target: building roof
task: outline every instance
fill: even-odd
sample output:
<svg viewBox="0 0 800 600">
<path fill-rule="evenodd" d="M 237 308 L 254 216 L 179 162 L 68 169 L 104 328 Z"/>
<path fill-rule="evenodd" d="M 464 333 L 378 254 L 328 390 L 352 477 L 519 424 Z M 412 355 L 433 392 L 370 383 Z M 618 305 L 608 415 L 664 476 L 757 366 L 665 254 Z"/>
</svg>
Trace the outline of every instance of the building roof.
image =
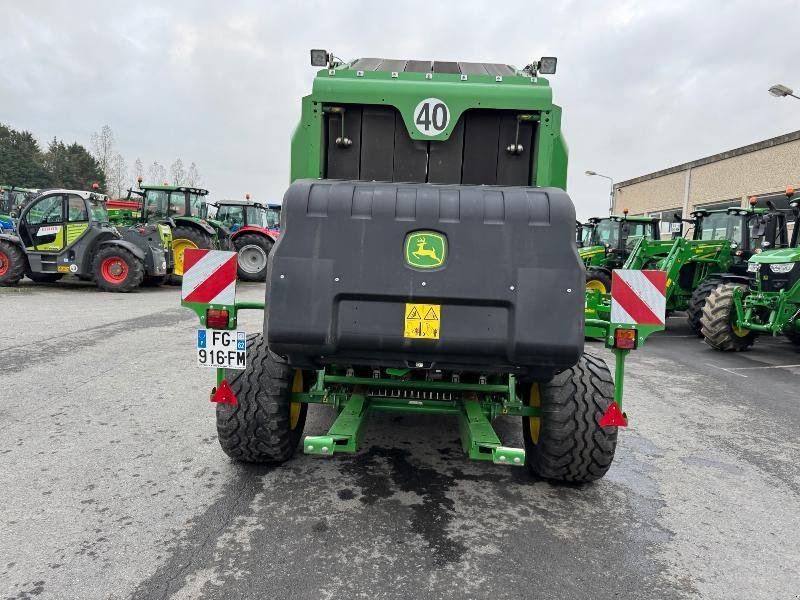
<svg viewBox="0 0 800 600">
<path fill-rule="evenodd" d="M 800 139 L 800 130 L 772 138 L 695 160 L 623 181 L 615 184 L 614 188 L 619 189 L 645 181 L 708 164 L 772 147 L 794 141 Z"/>
</svg>

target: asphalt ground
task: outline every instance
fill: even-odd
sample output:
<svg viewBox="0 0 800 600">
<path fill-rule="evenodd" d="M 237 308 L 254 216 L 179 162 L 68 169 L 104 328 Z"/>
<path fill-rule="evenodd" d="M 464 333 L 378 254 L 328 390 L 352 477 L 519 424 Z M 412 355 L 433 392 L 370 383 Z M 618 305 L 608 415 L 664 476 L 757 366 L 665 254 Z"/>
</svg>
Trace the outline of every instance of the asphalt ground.
<svg viewBox="0 0 800 600">
<path fill-rule="evenodd" d="M 194 365 L 195 316 L 180 307 L 177 288 L 144 289 L 132 294 L 103 294 L 88 284 L 66 280 L 50 286 L 29 283 L 0 293 L 0 598 L 269 598 L 273 599 L 394 598 L 424 599 L 469 598 L 724 598 L 769 599 L 800 598 L 800 443 L 800 350 L 781 339 L 760 339 L 752 352 L 732 355 L 715 352 L 690 334 L 680 316 L 628 360 L 625 406 L 632 425 L 621 433 L 615 462 L 604 480 L 584 487 L 530 480 L 524 469 L 468 461 L 461 452 L 454 418 L 378 415 L 371 417 L 362 450 L 356 455 L 325 458 L 299 455 L 282 467 L 249 467 L 232 462 L 217 446 L 213 406 L 207 401 L 214 373 Z M 333 416 L 322 407 L 311 407 L 306 434 L 324 434 Z M 507 445 L 521 445 L 520 422 L 514 418 L 497 426 Z M 261 329 L 260 314 L 243 313 L 242 326 L 250 332 Z M 263 285 L 240 285 L 240 298 L 260 299 Z M 604 353 L 597 343 L 588 343 L 589 351 Z"/>
</svg>

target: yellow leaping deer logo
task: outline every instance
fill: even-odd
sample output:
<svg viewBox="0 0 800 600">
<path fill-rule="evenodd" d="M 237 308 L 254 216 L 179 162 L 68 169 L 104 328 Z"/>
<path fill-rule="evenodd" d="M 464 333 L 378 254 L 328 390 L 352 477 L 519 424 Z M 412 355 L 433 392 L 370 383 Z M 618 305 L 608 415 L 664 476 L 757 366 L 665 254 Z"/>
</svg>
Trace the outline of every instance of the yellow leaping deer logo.
<svg viewBox="0 0 800 600">
<path fill-rule="evenodd" d="M 406 262 L 409 266 L 421 269 L 430 269 L 437 268 L 443 265 L 446 259 L 447 253 L 447 242 L 445 236 L 441 233 L 429 231 L 411 233 L 407 236 L 405 244 L 405 252 Z"/>
<path fill-rule="evenodd" d="M 423 237 L 417 240 L 417 249 L 411 253 L 418 258 L 429 257 L 433 259 L 438 262 L 442 261 L 437 255 L 435 249 L 431 248 L 425 248 L 427 239 Z"/>
</svg>

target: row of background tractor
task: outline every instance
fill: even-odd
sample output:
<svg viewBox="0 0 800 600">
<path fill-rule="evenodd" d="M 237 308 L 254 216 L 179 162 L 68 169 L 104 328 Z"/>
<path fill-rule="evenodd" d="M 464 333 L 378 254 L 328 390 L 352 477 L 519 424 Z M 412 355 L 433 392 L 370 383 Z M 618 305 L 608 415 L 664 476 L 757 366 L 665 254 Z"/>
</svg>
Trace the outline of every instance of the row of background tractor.
<svg viewBox="0 0 800 600">
<path fill-rule="evenodd" d="M 170 243 L 173 264 L 167 282 L 180 284 L 184 270 L 184 252 L 190 248 L 236 250 L 238 254 L 238 277 L 246 281 L 262 281 L 266 279 L 267 258 L 279 232 L 280 207 L 276 205 L 267 205 L 251 201 L 249 194 L 244 201 L 232 200 L 207 201 L 208 190 L 191 187 L 144 184 L 140 178 L 138 189 L 129 189 L 127 199 L 108 200 L 110 221 L 119 227 L 132 228 L 155 224 L 168 225 L 170 229 Z"/>
<path fill-rule="evenodd" d="M 0 285 L 14 285 L 25 276 L 37 283 L 52 283 L 71 273 L 83 281 L 94 281 L 103 291 L 128 292 L 142 285 L 159 285 L 165 282 L 180 283 L 183 270 L 183 252 L 188 248 L 238 249 L 239 274 L 246 280 L 264 280 L 268 255 L 276 236 L 279 211 L 250 201 L 204 202 L 207 191 L 177 186 L 144 186 L 130 191 L 127 200 L 110 200 L 95 189 L 88 191 L 56 189 L 39 190 L 0 186 Z"/>
<path fill-rule="evenodd" d="M 586 224 L 576 223 L 576 238 L 580 255 L 586 268 L 587 318 L 607 315 L 610 311 L 609 293 L 611 288 L 612 272 L 615 268 L 663 270 L 667 275 L 667 311 L 686 310 L 688 324 L 694 332 L 719 349 L 744 349 L 752 344 L 756 333 L 786 334 L 794 342 L 797 316 L 786 314 L 776 321 L 776 316 L 751 316 L 748 322 L 757 329 L 737 328 L 734 342 L 729 341 L 734 329 L 721 334 L 719 323 L 710 337 L 704 334 L 703 316 L 708 297 L 723 283 L 728 290 L 740 285 L 740 295 L 758 288 L 752 258 L 767 260 L 780 250 L 775 259 L 786 264 L 796 261 L 797 225 L 790 241 L 787 223 L 787 211 L 778 210 L 771 201 L 766 208 L 756 207 L 757 199 L 752 197 L 748 208 L 734 207 L 721 210 L 696 210 L 686 220 L 675 214 L 672 227 L 673 239 L 660 240 L 660 220 L 653 217 L 629 217 L 626 210 L 622 215 L 590 219 Z M 786 192 L 796 218 L 797 202 L 794 188 L 788 188 Z M 726 306 L 734 304 L 729 290 L 729 299 L 716 301 Z M 782 310 L 786 313 L 791 302 L 787 299 Z M 690 226 L 684 234 L 683 224 Z"/>
</svg>

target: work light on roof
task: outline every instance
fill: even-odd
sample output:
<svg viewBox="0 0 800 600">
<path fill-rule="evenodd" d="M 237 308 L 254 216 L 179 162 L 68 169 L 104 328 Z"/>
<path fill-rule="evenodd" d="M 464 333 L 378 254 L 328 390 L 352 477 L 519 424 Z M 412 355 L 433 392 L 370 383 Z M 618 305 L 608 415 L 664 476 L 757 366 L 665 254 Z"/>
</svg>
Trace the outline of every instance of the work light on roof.
<svg viewBox="0 0 800 600">
<path fill-rule="evenodd" d="M 332 57 L 330 53 L 323 49 L 312 49 L 310 52 L 311 66 L 319 67 L 323 67 L 328 66 L 330 62 Z"/>
<path fill-rule="evenodd" d="M 538 69 L 539 73 L 547 75 L 548 74 L 555 74 L 557 66 L 557 57 L 542 57 L 538 62 Z"/>
</svg>

